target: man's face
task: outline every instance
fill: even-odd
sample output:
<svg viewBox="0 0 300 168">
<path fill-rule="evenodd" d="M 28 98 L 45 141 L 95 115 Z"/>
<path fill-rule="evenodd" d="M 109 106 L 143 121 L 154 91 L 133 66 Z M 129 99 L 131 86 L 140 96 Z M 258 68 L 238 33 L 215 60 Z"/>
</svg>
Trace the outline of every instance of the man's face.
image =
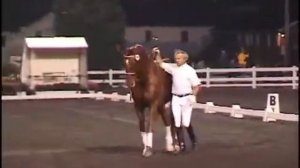
<svg viewBox="0 0 300 168">
<path fill-rule="evenodd" d="M 179 53 L 180 54 L 176 54 L 175 57 L 175 61 L 178 67 L 179 66 L 180 66 L 184 64 L 184 62 L 185 64 L 187 60 L 187 56 L 185 54 Z"/>
</svg>

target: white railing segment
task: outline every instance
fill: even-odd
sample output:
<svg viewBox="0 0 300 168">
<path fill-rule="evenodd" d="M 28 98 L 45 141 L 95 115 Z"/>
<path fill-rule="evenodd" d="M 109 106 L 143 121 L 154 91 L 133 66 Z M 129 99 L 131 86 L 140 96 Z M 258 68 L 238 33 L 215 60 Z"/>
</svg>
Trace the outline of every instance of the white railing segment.
<svg viewBox="0 0 300 168">
<path fill-rule="evenodd" d="M 298 72 L 299 68 L 295 66 L 292 67 L 274 67 L 270 68 L 266 67 L 260 68 L 262 67 L 242 68 L 231 68 L 213 69 L 209 68 L 201 69 L 196 69 L 196 71 L 199 75 L 204 87 L 249 87 L 256 88 L 262 86 L 282 87 L 283 86 L 292 86 L 293 90 L 298 88 Z M 88 75 L 108 75 L 101 79 L 90 79 L 90 81 L 97 83 L 107 83 L 111 85 L 116 84 L 120 84 L 125 83 L 126 74 L 124 70 L 113 70 L 111 69 L 107 71 L 88 71 Z M 258 73 L 262 72 L 266 73 L 275 72 L 279 72 L 283 73 L 279 76 L 272 77 L 264 76 L 258 76 Z M 229 77 L 228 73 L 239 73 L 241 75 L 233 77 Z M 114 78 L 114 75 L 118 75 L 119 76 Z M 289 74 L 285 73 L 292 72 Z M 205 77 L 201 76 L 205 75 Z"/>
<path fill-rule="evenodd" d="M 124 95 L 120 95 L 116 92 L 111 94 L 105 94 L 101 92 L 96 93 L 82 94 L 78 93 L 75 91 L 57 91 L 53 92 L 39 92 L 35 95 L 27 95 L 23 94 L 15 96 L 2 96 L 2 101 L 15 100 L 30 100 L 53 99 L 71 99 L 86 98 L 90 98 L 98 100 L 109 99 L 113 101 L 124 101 L 129 103 L 133 103 L 131 99 L 130 94 Z M 225 113 L 229 114 L 229 116 L 233 117 L 238 114 L 242 115 L 246 115 L 256 117 L 262 117 L 262 121 L 267 122 L 268 118 L 287 121 L 291 121 L 298 122 L 299 120 L 299 116 L 295 114 L 291 114 L 277 113 L 269 112 L 266 110 L 257 110 L 238 108 L 240 109 L 235 109 L 232 107 L 219 106 L 215 106 L 212 102 L 209 102 L 205 104 L 200 103 L 196 103 L 193 105 L 195 109 L 204 109 L 204 113 Z M 234 111 L 235 115 L 232 115 Z"/>
</svg>

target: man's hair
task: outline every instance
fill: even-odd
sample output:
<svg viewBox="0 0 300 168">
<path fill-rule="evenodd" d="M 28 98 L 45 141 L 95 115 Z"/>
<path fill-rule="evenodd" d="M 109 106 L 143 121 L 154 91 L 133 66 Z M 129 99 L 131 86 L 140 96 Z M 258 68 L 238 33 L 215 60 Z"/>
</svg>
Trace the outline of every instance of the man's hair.
<svg viewBox="0 0 300 168">
<path fill-rule="evenodd" d="M 188 60 L 189 56 L 188 53 L 186 51 L 179 49 L 175 49 L 174 52 L 174 56 L 176 56 L 178 54 L 184 54 Z"/>
</svg>

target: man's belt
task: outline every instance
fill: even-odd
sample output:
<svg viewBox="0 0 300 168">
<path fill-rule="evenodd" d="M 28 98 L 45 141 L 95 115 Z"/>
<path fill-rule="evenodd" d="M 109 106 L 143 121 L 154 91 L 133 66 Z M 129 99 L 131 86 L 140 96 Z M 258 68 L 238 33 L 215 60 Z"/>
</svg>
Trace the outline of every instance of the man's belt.
<svg viewBox="0 0 300 168">
<path fill-rule="evenodd" d="M 183 97 L 187 96 L 192 95 L 192 93 L 182 94 L 173 94 L 172 92 L 172 95 L 179 97 Z"/>
</svg>

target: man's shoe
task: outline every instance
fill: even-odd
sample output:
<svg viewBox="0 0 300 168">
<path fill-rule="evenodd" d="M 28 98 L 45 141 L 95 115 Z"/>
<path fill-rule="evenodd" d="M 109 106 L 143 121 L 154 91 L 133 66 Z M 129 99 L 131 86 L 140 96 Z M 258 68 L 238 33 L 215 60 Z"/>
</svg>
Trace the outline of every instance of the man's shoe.
<svg viewBox="0 0 300 168">
<path fill-rule="evenodd" d="M 197 143 L 193 143 L 192 146 L 192 150 L 195 151 L 199 148 L 198 147 Z"/>
</svg>

